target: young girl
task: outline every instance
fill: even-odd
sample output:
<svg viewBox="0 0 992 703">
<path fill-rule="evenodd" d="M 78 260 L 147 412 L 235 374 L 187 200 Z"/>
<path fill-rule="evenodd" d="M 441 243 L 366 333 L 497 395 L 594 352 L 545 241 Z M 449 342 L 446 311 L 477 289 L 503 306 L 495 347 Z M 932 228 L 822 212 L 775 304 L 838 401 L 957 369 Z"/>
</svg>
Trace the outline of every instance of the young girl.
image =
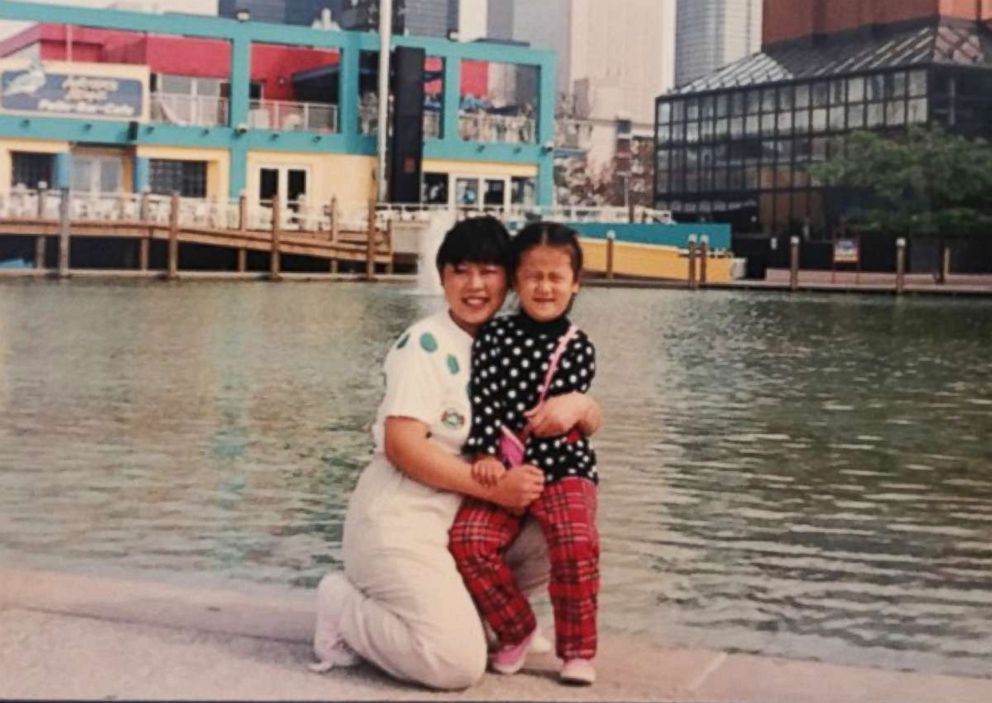
<svg viewBox="0 0 992 703">
<path fill-rule="evenodd" d="M 550 592 L 555 620 L 557 654 L 564 662 L 560 678 L 567 683 L 590 684 L 595 681 L 596 624 L 599 542 L 595 519 L 597 474 L 595 456 L 585 435 L 574 429 L 563 435 L 541 438 L 527 436 L 542 419 L 541 404 L 546 398 L 575 391 L 587 393 L 595 371 L 595 351 L 587 336 L 572 325 L 567 316 L 578 289 L 583 257 L 576 233 L 562 224 L 538 223 L 525 227 L 511 243 L 511 279 L 520 301 L 521 311 L 513 316 L 495 319 L 483 326 L 473 344 L 471 384 L 472 422 L 465 452 L 477 458 L 471 473 L 482 485 L 492 485 L 507 469 L 507 465 L 522 463 L 536 466 L 544 472 L 545 488 L 529 509 L 544 530 L 551 564 Z M 459 570 L 482 615 L 499 639 L 499 648 L 491 655 L 490 666 L 499 673 L 512 674 L 520 670 L 537 627 L 534 614 L 504 562 L 503 553 L 520 531 L 522 516 L 470 497 L 464 501 L 450 532 L 450 548 Z M 522 454 L 512 458 L 514 444 Z"/>
</svg>

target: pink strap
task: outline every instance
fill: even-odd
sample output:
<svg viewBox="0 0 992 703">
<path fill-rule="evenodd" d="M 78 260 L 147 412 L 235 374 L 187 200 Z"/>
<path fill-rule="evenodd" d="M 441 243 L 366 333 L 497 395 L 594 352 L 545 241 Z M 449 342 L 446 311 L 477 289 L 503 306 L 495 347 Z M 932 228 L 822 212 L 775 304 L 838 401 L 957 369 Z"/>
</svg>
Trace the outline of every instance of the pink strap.
<svg viewBox="0 0 992 703">
<path fill-rule="evenodd" d="M 538 405 L 543 402 L 550 387 L 552 377 L 558 365 L 560 358 L 564 352 L 569 342 L 576 336 L 578 329 L 575 324 L 571 324 L 565 334 L 561 339 L 550 360 L 543 386 L 540 393 L 538 401 Z"/>
</svg>

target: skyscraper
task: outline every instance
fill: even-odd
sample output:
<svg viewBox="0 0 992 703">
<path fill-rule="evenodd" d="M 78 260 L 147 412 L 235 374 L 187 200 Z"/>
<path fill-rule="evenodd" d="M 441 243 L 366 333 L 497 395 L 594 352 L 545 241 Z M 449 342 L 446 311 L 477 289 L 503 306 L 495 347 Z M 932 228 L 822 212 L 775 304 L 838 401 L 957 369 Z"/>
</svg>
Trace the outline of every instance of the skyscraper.
<svg viewBox="0 0 992 703">
<path fill-rule="evenodd" d="M 737 60 L 758 51 L 761 46 L 762 0 L 679 0 L 677 10 L 675 84 L 681 86 Z"/>
</svg>

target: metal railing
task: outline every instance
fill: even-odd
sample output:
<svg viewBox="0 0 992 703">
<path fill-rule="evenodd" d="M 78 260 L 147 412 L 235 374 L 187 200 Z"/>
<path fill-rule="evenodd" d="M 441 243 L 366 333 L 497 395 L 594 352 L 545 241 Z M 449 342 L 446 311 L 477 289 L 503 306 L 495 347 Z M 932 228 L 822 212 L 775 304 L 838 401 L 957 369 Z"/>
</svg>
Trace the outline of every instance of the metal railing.
<svg viewBox="0 0 992 703">
<path fill-rule="evenodd" d="M 150 103 L 152 121 L 178 125 L 201 126 L 215 126 L 227 124 L 229 117 L 229 102 L 226 98 L 172 93 L 152 92 Z"/>
<path fill-rule="evenodd" d="M 522 115 L 499 115 L 480 112 L 476 113 L 460 112 L 459 117 L 459 133 L 461 138 L 465 140 L 487 142 L 522 143 L 531 143 L 535 141 L 535 118 Z"/>
<path fill-rule="evenodd" d="M 555 148 L 578 151 L 587 151 L 591 144 L 594 124 L 590 121 L 568 118 L 559 118 L 555 124 Z"/>
<path fill-rule="evenodd" d="M 250 103 L 249 124 L 252 128 L 291 131 L 338 132 L 338 105 L 310 102 L 298 102 L 271 100 L 253 100 Z"/>
</svg>

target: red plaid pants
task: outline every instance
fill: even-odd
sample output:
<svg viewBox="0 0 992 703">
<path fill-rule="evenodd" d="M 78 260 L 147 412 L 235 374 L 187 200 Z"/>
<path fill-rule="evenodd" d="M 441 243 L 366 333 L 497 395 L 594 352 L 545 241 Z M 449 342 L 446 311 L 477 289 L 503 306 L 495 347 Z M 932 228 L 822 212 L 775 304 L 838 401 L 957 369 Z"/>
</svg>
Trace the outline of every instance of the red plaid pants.
<svg viewBox="0 0 992 703">
<path fill-rule="evenodd" d="M 540 524 L 547 541 L 551 572 L 549 591 L 554 611 L 557 655 L 562 659 L 593 658 L 597 647 L 597 596 L 599 589 L 599 539 L 596 524 L 597 496 L 595 483 L 583 478 L 566 478 L 546 486 L 541 495 L 530 507 L 530 512 Z M 463 502 L 450 531 L 449 547 L 464 581 L 480 612 L 503 644 L 514 644 L 521 641 L 536 628 L 536 619 L 528 601 L 521 592 L 503 558 L 504 551 L 518 535 L 523 518 L 492 504 L 468 497 Z"/>
</svg>

